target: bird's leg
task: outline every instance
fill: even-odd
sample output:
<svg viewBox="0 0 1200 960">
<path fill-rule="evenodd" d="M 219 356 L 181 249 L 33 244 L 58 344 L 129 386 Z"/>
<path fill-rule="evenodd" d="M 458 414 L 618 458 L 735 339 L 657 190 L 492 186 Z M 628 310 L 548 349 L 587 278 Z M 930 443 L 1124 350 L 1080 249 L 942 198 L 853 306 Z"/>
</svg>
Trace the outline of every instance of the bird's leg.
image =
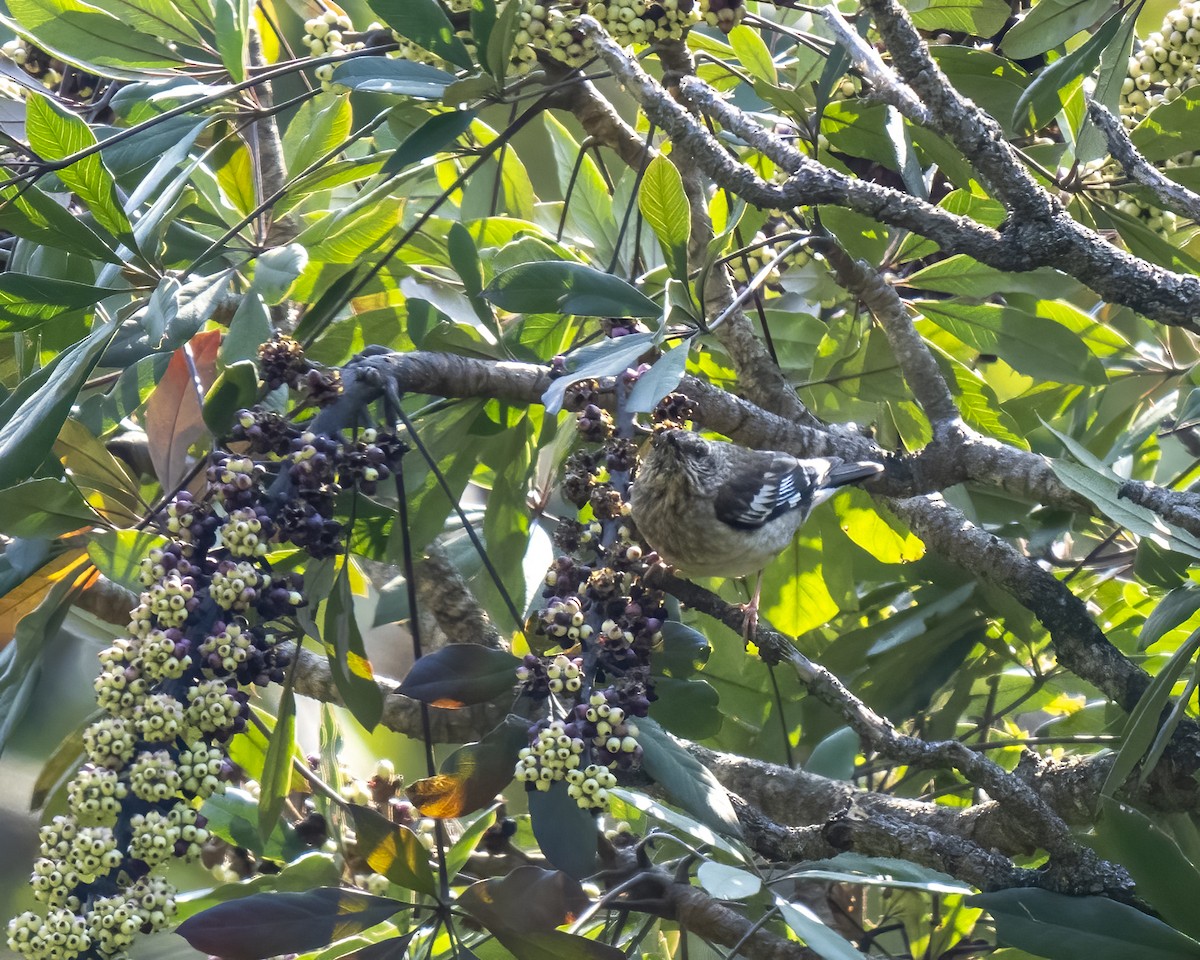
<svg viewBox="0 0 1200 960">
<path fill-rule="evenodd" d="M 759 604 L 763 580 L 763 571 L 759 571 L 752 597 L 749 603 L 742 605 L 744 617 L 743 626 L 743 639 L 747 646 L 753 641 L 756 635 L 759 618 Z"/>
</svg>

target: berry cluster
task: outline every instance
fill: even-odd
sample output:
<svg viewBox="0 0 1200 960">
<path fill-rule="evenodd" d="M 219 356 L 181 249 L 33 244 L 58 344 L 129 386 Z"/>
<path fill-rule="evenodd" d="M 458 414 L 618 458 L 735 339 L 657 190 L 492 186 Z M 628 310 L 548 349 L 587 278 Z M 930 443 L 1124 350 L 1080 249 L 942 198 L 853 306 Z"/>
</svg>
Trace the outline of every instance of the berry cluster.
<svg viewBox="0 0 1200 960">
<path fill-rule="evenodd" d="M 561 552 L 544 576 L 541 607 L 533 620 L 535 649 L 562 649 L 547 656 L 527 655 L 516 672 L 525 696 L 547 703 L 547 714 L 529 729 L 530 745 L 521 751 L 515 775 L 531 789 L 545 791 L 561 780 L 567 783 L 567 794 L 584 809 L 595 812 L 604 810 L 618 770 L 637 766 L 642 756 L 635 719 L 646 717 L 654 697 L 649 660 L 662 641 L 662 627 L 667 615 L 662 594 L 640 581 L 645 566 L 626 497 L 637 460 L 631 417 L 621 413 L 621 399 L 645 369 L 644 365 L 617 378 L 615 415 L 609 412 L 610 400 L 595 381 L 582 381 L 569 387 L 564 402 L 577 413 L 576 426 L 582 441 L 598 446 L 581 448 L 567 458 L 563 488 L 565 498 L 580 510 L 579 518 L 561 521 L 553 541 Z M 605 334 L 614 338 L 629 333 L 628 326 L 615 321 L 605 324 Z"/>
<path fill-rule="evenodd" d="M 25 73 L 40 82 L 45 89 L 65 98 L 81 101 L 90 101 L 95 97 L 102 82 L 98 77 L 69 66 L 60 60 L 19 38 L 15 38 L 0 45 L 0 53 Z M 0 95 L 10 99 L 21 99 L 26 95 L 23 87 L 5 77 L 0 83 Z"/>
<path fill-rule="evenodd" d="M 289 660 L 279 642 L 302 632 L 295 613 L 306 602 L 300 577 L 276 573 L 267 559 L 269 550 L 288 541 L 323 557 L 341 549 L 342 527 L 332 519 L 335 495 L 348 487 L 368 491 L 389 474 L 405 448 L 394 437 L 369 429 L 339 438 L 305 432 L 274 414 L 242 413 L 236 433 L 248 451 L 216 459 L 206 473 L 207 488 L 200 496 L 181 491 L 156 517 L 166 540 L 146 553 L 137 572 L 143 588 L 124 634 L 102 652 L 94 691 L 102 714 L 82 735 L 86 759 L 66 788 L 69 811 L 44 826 L 30 886 L 47 913 L 25 912 L 8 923 L 9 948 L 28 960 L 122 957 L 135 934 L 168 927 L 176 908 L 172 886 L 153 872 L 172 858 L 196 859 L 213 841 L 200 808 L 205 799 L 223 791 L 233 772 L 223 745 L 247 725 L 249 687 L 282 682 Z M 291 342 L 273 341 L 262 349 L 266 377 L 329 399 L 338 380 L 309 365 Z"/>
</svg>

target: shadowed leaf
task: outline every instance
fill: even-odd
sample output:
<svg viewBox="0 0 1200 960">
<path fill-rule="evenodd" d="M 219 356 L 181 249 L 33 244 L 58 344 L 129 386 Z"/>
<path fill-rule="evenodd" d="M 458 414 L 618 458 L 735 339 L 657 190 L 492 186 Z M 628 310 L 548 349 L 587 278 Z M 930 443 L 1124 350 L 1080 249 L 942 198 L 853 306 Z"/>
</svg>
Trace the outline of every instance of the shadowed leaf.
<svg viewBox="0 0 1200 960">
<path fill-rule="evenodd" d="M 528 744 L 528 722 L 515 717 L 509 717 L 481 740 L 458 748 L 441 765 L 439 774 L 415 781 L 405 791 L 424 816 L 436 818 L 460 817 L 491 805 L 497 796 L 512 780 L 518 752 Z"/>
<path fill-rule="evenodd" d="M 414 664 L 398 690 L 401 694 L 437 707 L 452 708 L 487 702 L 512 689 L 516 682 L 515 671 L 520 661 L 511 654 L 473 644 L 452 644 L 421 658 Z"/>
<path fill-rule="evenodd" d="M 392 822 L 372 809 L 359 805 L 351 805 L 350 810 L 356 830 L 359 853 L 373 869 L 399 886 L 432 896 L 436 894 L 437 886 L 428 860 L 429 852 L 411 829 Z"/>
<path fill-rule="evenodd" d="M 387 919 L 406 906 L 399 901 L 371 896 L 340 888 L 325 887 L 301 893 L 262 893 L 219 904 L 184 921 L 177 930 L 195 949 L 230 960 L 256 960 L 281 954 L 307 952 L 359 932 Z"/>
<path fill-rule="evenodd" d="M 459 898 L 458 904 L 493 933 L 549 932 L 560 926 L 573 923 L 590 902 L 578 881 L 561 871 L 548 870 L 532 865 L 522 865 L 504 877 L 484 880 L 470 886 Z"/>
</svg>

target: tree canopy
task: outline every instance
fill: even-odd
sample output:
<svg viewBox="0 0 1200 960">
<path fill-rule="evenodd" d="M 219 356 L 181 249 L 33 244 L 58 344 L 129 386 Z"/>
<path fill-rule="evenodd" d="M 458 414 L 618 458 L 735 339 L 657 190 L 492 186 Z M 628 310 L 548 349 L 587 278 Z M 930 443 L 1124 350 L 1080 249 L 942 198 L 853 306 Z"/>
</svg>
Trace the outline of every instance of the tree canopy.
<svg viewBox="0 0 1200 960">
<path fill-rule="evenodd" d="M 6 0 L 0 98 L 0 749 L 9 744 L 40 677 L 56 670 L 51 642 L 80 610 L 112 627 L 96 668 L 93 711 L 47 760 L 32 802 L 44 822 L 7 945 L 26 960 L 123 958 L 145 934 L 178 929 L 178 956 L 431 958 L 804 957 L 1200 958 L 1197 701 L 1200 426 L 1200 123 L 1200 4 L 1119 5 L 1107 0 L 865 0 L 817 6 L 785 0 L 288 0 Z M 883 464 L 883 472 L 821 504 L 764 574 L 760 623 L 742 643 L 748 584 L 726 577 L 690 580 L 656 562 L 629 513 L 640 446 L 655 424 L 677 424 L 751 448 Z M 382 726 L 419 747 L 358 771 L 339 745 Z M 404 654 L 371 642 L 372 627 L 404 624 Z M 297 744 L 297 717 L 317 716 L 320 743 Z M 679 521 L 705 536 L 701 512 Z"/>
</svg>

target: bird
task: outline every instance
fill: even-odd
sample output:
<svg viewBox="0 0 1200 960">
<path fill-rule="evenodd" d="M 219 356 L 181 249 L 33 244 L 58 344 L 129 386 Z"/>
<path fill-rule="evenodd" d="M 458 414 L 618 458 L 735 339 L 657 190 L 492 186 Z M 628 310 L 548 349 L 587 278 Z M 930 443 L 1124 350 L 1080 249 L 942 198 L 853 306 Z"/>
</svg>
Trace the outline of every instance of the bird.
<svg viewBox="0 0 1200 960">
<path fill-rule="evenodd" d="M 663 561 L 688 577 L 742 577 L 759 574 L 752 599 L 745 609 L 744 637 L 750 640 L 756 628 L 763 569 L 789 546 L 795 534 L 816 506 L 830 498 L 839 488 L 883 473 L 883 464 L 870 461 L 847 462 L 835 457 L 801 459 L 784 452 L 753 450 L 730 442 L 706 439 L 697 432 L 673 427 L 656 429 L 644 453 L 631 489 L 631 514 L 638 531 Z"/>
</svg>

